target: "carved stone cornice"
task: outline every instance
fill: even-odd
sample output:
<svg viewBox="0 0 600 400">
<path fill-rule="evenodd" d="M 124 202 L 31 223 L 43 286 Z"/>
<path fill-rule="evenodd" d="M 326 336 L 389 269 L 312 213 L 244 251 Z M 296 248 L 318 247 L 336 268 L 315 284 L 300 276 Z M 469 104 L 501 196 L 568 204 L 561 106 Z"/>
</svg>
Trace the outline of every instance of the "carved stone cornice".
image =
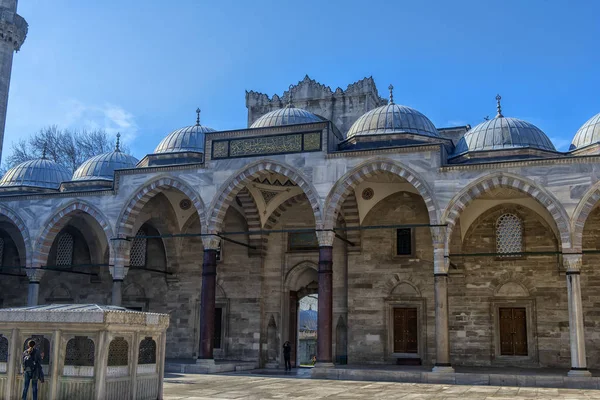
<svg viewBox="0 0 600 400">
<path fill-rule="evenodd" d="M 0 39 L 13 45 L 15 51 L 19 51 L 28 33 L 28 25 L 24 18 L 15 13 L 11 10 L 7 8 L 0 8 Z"/>
</svg>

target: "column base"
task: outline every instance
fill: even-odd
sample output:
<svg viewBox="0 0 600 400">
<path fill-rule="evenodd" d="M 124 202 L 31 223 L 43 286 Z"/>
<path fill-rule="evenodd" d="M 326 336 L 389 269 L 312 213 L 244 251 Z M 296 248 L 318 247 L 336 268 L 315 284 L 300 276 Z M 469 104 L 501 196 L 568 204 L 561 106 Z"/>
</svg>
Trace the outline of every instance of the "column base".
<svg viewBox="0 0 600 400">
<path fill-rule="evenodd" d="M 571 369 L 568 373 L 567 375 L 570 377 L 591 377 L 592 375 L 590 371 L 586 369 Z"/>
<path fill-rule="evenodd" d="M 451 365 L 447 364 L 442 364 L 438 365 L 435 365 L 432 370 L 432 372 L 439 373 L 454 373 L 455 371 L 453 367 Z"/>
<path fill-rule="evenodd" d="M 336 365 L 332 362 L 318 362 L 315 364 L 315 368 L 334 368 L 335 366 Z"/>
<path fill-rule="evenodd" d="M 196 365 L 197 365 L 210 368 L 210 367 L 214 367 L 216 365 L 214 359 L 197 359 L 196 361 Z"/>
</svg>

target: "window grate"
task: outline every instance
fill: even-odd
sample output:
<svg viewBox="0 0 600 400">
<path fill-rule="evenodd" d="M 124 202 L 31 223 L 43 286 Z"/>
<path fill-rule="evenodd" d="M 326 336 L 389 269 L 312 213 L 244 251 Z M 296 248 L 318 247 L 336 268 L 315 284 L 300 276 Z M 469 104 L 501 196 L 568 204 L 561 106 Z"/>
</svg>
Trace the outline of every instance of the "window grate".
<svg viewBox="0 0 600 400">
<path fill-rule="evenodd" d="M 138 364 L 156 364 L 156 343 L 151 337 L 147 337 L 140 342 L 139 351 Z"/>
<path fill-rule="evenodd" d="M 117 337 L 110 342 L 109 349 L 108 362 L 108 366 L 124 366 L 128 365 L 128 344 L 126 340 L 122 337 Z"/>
<path fill-rule="evenodd" d="M 147 236 L 146 231 L 142 228 L 140 228 L 137 233 L 135 238 L 134 238 L 131 246 L 130 259 L 130 265 L 137 267 L 146 267 L 147 245 L 147 239 L 143 236 Z"/>
<path fill-rule="evenodd" d="M 95 346 L 92 340 L 84 336 L 78 336 L 67 341 L 65 360 L 65 365 L 76 366 L 94 366 L 95 352 Z"/>
<path fill-rule="evenodd" d="M 63 233 L 58 240 L 56 258 L 56 265 L 67 266 L 72 265 L 73 255 L 74 242 L 73 237 L 70 233 Z"/>
<path fill-rule="evenodd" d="M 522 252 L 523 238 L 523 229 L 521 219 L 513 214 L 504 214 L 497 219 L 496 226 L 496 239 L 497 253 L 518 253 Z M 502 257 L 511 257 L 516 255 L 508 254 Z"/>
</svg>

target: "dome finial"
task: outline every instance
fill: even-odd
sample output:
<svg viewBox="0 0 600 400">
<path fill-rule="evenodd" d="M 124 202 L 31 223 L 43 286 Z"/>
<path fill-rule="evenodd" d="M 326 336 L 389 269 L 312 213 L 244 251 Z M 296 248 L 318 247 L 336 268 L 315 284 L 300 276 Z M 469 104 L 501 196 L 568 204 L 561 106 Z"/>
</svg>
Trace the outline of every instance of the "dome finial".
<svg viewBox="0 0 600 400">
<path fill-rule="evenodd" d="M 388 88 L 389 90 L 389 102 L 390 104 L 394 104 L 393 95 L 393 90 L 394 88 L 392 84 L 390 84 Z"/>
<path fill-rule="evenodd" d="M 122 134 L 118 133 L 117 132 L 116 139 L 115 151 L 119 152 L 120 150 L 120 139 L 121 135 Z"/>
<path fill-rule="evenodd" d="M 293 107 L 292 101 L 293 103 L 293 97 L 292 90 L 294 86 L 295 85 L 290 84 L 288 90 L 289 95 L 288 102 L 288 107 Z"/>
<path fill-rule="evenodd" d="M 46 159 L 47 146 L 47 142 L 44 142 L 42 154 L 42 159 Z"/>
<path fill-rule="evenodd" d="M 500 118 L 505 117 L 502 115 L 501 104 L 501 97 L 498 93 L 496 97 L 497 105 L 497 113 L 496 118 Z"/>
<path fill-rule="evenodd" d="M 200 108 L 197 108 L 196 113 L 197 113 L 197 117 L 196 124 L 198 127 L 200 124 L 200 115 L 201 111 Z"/>
</svg>

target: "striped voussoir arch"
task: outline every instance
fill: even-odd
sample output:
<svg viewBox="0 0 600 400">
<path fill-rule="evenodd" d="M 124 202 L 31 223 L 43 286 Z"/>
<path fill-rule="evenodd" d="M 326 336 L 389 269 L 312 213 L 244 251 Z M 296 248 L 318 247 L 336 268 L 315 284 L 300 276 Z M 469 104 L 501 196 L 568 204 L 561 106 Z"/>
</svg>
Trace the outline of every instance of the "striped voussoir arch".
<svg viewBox="0 0 600 400">
<path fill-rule="evenodd" d="M 25 255 L 18 254 L 20 257 L 24 256 L 25 260 L 25 266 L 31 266 L 32 258 L 32 253 L 30 236 L 27 227 L 19 215 L 9 208 L 5 206 L 0 206 L 0 216 L 2 216 L 9 220 L 19 231 L 24 244 Z M 14 243 L 17 243 L 16 239 Z M 21 262 L 24 260 L 21 258 Z"/>
<path fill-rule="evenodd" d="M 264 230 L 270 230 L 275 228 L 281 217 L 286 211 L 295 205 L 299 205 L 304 203 L 307 201 L 307 197 L 303 192 L 288 199 L 283 202 L 270 214 L 265 223 Z M 264 235 L 264 239 L 263 246 L 265 254 L 268 248 L 268 235 Z"/>
<path fill-rule="evenodd" d="M 443 220 L 447 223 L 446 236 L 446 248 L 448 245 L 449 239 L 456 224 L 461 214 L 469 204 L 480 196 L 496 188 L 510 188 L 516 190 L 532 197 L 545 207 L 552 217 L 557 227 L 560 236 L 562 249 L 570 249 L 571 245 L 570 230 L 570 222 L 566 212 L 559 202 L 548 193 L 531 182 L 523 178 L 516 176 L 501 174 L 485 177 L 469 185 L 450 202 Z"/>
<path fill-rule="evenodd" d="M 390 160 L 374 160 L 358 166 L 338 180 L 327 199 L 324 224 L 325 228 L 329 228 L 334 227 L 342 205 L 348 196 L 353 193 L 356 186 L 369 178 L 378 174 L 387 172 L 393 174 L 402 178 L 412 185 L 418 191 L 426 205 L 431 224 L 439 224 L 439 219 L 438 208 L 432 192 L 424 180 L 413 171 L 406 167 Z"/>
<path fill-rule="evenodd" d="M 112 229 L 107 219 L 102 212 L 93 206 L 83 201 L 76 201 L 66 206 L 56 213 L 50 220 L 45 223 L 45 226 L 36 243 L 32 267 L 38 267 L 47 264 L 49 252 L 55 239 L 58 234 L 67 224 L 71 216 L 83 213 L 88 215 L 95 220 L 102 229 L 106 236 L 106 240 L 110 245 L 110 240 L 113 235 Z M 109 245 L 109 252 L 112 251 L 112 246 Z"/>
<path fill-rule="evenodd" d="M 247 224 L 248 231 L 257 232 L 261 230 L 261 221 L 259 211 L 252 195 L 246 187 L 239 192 L 237 196 L 241 204 Z M 248 251 L 250 256 L 262 254 L 263 242 L 263 235 L 259 233 L 252 233 L 248 235 L 249 245 L 255 247 L 255 249 L 249 248 Z"/>
<path fill-rule="evenodd" d="M 573 249 L 577 252 L 582 251 L 583 243 L 583 238 L 584 228 L 587 220 L 594 209 L 600 201 L 600 183 L 597 183 L 584 195 L 575 210 L 573 217 L 572 223 Z"/>
<path fill-rule="evenodd" d="M 354 244 L 353 246 L 347 246 L 348 251 L 361 251 L 361 233 L 358 229 L 360 226 L 360 222 L 358 204 L 354 191 L 352 191 L 346 198 L 342 206 L 342 214 L 347 228 L 354 228 L 346 230 L 345 235 L 346 239 Z"/>
</svg>

